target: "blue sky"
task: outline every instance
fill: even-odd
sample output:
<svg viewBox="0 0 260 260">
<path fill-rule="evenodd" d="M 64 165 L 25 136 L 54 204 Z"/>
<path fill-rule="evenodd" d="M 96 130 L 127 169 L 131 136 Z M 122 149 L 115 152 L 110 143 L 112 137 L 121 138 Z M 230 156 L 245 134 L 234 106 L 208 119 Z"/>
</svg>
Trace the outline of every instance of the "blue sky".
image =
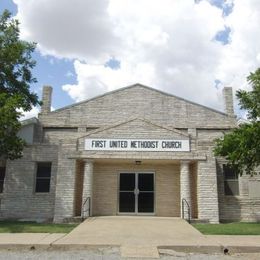
<svg viewBox="0 0 260 260">
<path fill-rule="evenodd" d="M 51 85 L 55 90 L 53 93 L 53 104 L 54 108 L 59 108 L 64 106 L 73 102 L 69 95 L 68 95 L 62 91 L 61 86 L 64 84 L 72 84 L 76 83 L 76 79 L 74 71 L 73 61 L 66 59 L 58 59 L 52 56 L 42 56 L 38 49 L 34 53 L 33 57 L 37 62 L 37 64 L 33 71 L 33 75 L 37 78 L 37 83 L 30 88 L 35 92 L 41 97 L 42 85 Z M 1 0 L 0 7 L 0 12 L 2 13 L 4 9 L 8 9 L 15 16 L 17 12 L 17 6 L 10 0 Z"/>
<path fill-rule="evenodd" d="M 40 98 L 43 85 L 49 85 L 53 87 L 55 91 L 53 93 L 53 104 L 52 104 L 55 109 L 65 106 L 74 102 L 72 98 L 65 92 L 61 88 L 62 85 L 69 84 L 76 84 L 76 77 L 73 63 L 74 59 L 61 59 L 54 56 L 49 55 L 45 56 L 41 55 L 40 51 L 36 49 L 34 53 L 33 57 L 37 62 L 37 64 L 33 71 L 33 75 L 37 78 L 37 83 L 30 88 L 39 95 Z M 1 14 L 4 9 L 8 9 L 13 15 L 17 15 L 17 7 L 15 3 L 11 0 L 1 0 L 0 9 Z M 116 69 L 120 66 L 120 62 L 114 58 L 110 58 L 105 64 L 105 66 Z"/>
<path fill-rule="evenodd" d="M 53 28 L 47 28 L 46 21 L 41 22 L 39 17 L 49 17 L 43 12 L 48 12 L 50 19 L 57 14 L 57 25 L 63 16 L 70 15 L 70 10 L 66 11 L 66 6 L 58 7 L 62 0 L 49 1 L 49 9 L 37 6 L 36 2 L 28 0 L 28 4 L 21 0 L 1 0 L 0 7 L 0 13 L 6 8 L 16 15 L 19 9 L 18 17 L 21 22 L 21 32 L 28 32 L 30 36 L 24 39 L 39 42 L 39 47 L 32 56 L 38 62 L 33 72 L 38 81 L 31 89 L 41 96 L 42 85 L 50 85 L 54 88 L 52 106 L 56 109 L 87 98 L 134 83 L 139 82 L 221 110 L 220 93 L 223 85 L 238 84 L 245 86 L 243 79 L 252 68 L 257 67 L 259 58 L 255 63 L 249 65 L 238 72 L 235 64 L 248 64 L 245 57 L 238 57 L 245 60 L 237 60 L 239 50 L 232 46 L 235 42 L 234 28 L 239 24 L 234 15 L 240 11 L 236 7 L 241 0 L 232 1 L 218 0 L 197 0 L 195 5 L 191 0 L 180 1 L 180 5 L 172 5 L 173 11 L 178 19 L 167 18 L 167 8 L 153 12 L 145 12 L 144 18 L 139 21 L 140 15 L 131 4 L 126 8 L 115 1 L 111 0 L 108 9 L 103 0 L 97 0 L 98 5 L 90 8 L 87 1 L 76 0 L 75 5 L 79 6 L 78 14 L 82 14 L 82 6 L 96 15 L 89 21 L 80 17 L 74 16 L 72 32 L 67 27 L 68 33 L 72 34 L 71 38 L 66 38 L 66 30 L 63 36 L 68 42 L 60 42 Z M 227 65 L 221 65 L 225 56 L 231 65 L 226 68 L 226 75 L 223 71 Z M 150 25 L 149 20 L 155 21 L 159 18 L 164 21 Z M 75 33 L 76 28 L 81 28 L 81 36 Z M 46 34 L 49 38 L 52 32 L 52 37 L 47 40 L 41 36 Z M 161 52 L 169 47 L 171 48 L 166 54 Z M 193 16 L 187 13 L 193 7 Z M 171 29 L 171 23 L 176 23 L 175 29 Z M 66 19 L 59 25 L 62 30 Z M 187 73 L 187 78 L 182 77 L 181 73 Z M 160 12 L 164 13 L 164 18 L 160 17 Z M 142 0 L 141 4 L 145 6 L 146 1 Z M 31 12 L 35 12 L 38 16 L 33 16 Z M 42 29 L 42 35 L 36 33 Z M 258 47 L 256 57 L 260 52 Z M 181 18 L 187 14 L 187 18 Z M 197 96 L 198 91 L 202 94 Z M 124 18 L 130 16 L 129 20 Z M 18 9 L 14 1 L 18 4 Z M 49 10 L 53 9 L 53 13 Z M 93 23 L 97 20 L 97 24 Z M 238 77 L 235 73 L 239 73 Z"/>
</svg>

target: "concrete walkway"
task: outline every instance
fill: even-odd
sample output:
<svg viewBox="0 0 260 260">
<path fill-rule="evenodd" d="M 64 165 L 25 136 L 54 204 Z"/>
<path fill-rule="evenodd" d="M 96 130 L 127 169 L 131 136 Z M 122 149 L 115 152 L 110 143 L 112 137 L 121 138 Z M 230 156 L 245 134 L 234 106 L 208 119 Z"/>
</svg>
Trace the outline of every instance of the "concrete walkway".
<svg viewBox="0 0 260 260">
<path fill-rule="evenodd" d="M 217 253 L 223 252 L 224 248 L 228 247 L 235 252 L 239 252 L 243 251 L 250 252 L 260 252 L 260 236 L 241 236 L 242 242 L 231 236 L 205 236 L 182 219 L 178 218 L 142 217 L 133 217 L 117 216 L 115 217 L 97 217 L 89 218 L 64 237 L 58 240 L 51 245 L 54 247 L 66 248 L 69 246 L 73 248 L 85 247 L 116 246 L 120 247 L 122 256 L 129 257 L 158 257 L 158 249 L 172 249 L 177 251 L 190 252 Z"/>
<path fill-rule="evenodd" d="M 62 245 L 69 245 L 112 246 L 145 246 L 162 247 L 181 246 L 186 245 L 198 247 L 208 246 L 216 247 L 216 241 L 212 242 L 181 218 L 141 217 L 129 217 L 117 216 L 115 217 L 94 217 L 86 220 L 72 231 L 68 234 L 54 243 L 55 246 Z"/>
<path fill-rule="evenodd" d="M 61 248 L 85 246 L 93 247 L 104 246 L 114 246 L 121 247 L 121 254 L 125 257 L 149 257 L 158 258 L 158 248 L 169 248 L 177 250 L 187 250 L 209 252 L 220 252 L 220 246 L 210 240 L 205 238 L 202 234 L 185 221 L 179 218 L 142 217 L 125 217 L 117 216 L 115 217 L 102 217 L 90 218 L 85 221 L 68 234 L 54 243 L 53 246 Z"/>
<path fill-rule="evenodd" d="M 230 252 L 234 253 L 241 252 L 260 252 L 260 236 L 209 236 L 203 235 L 185 221 L 179 218 L 141 217 L 129 217 L 117 216 L 115 217 L 93 217 L 86 220 L 68 234 L 45 234 L 47 233 L 29 234 L 24 233 L 18 234 L 0 234 L 0 248 L 6 248 L 23 247 L 28 248 L 32 247 L 39 248 L 46 248 L 51 247 L 55 249 L 80 249 L 108 247 L 115 246 L 120 248 L 122 257 L 138 257 L 159 258 L 158 249 L 171 249 L 184 252 L 218 253 L 222 253 L 224 248 L 228 248 Z"/>
</svg>

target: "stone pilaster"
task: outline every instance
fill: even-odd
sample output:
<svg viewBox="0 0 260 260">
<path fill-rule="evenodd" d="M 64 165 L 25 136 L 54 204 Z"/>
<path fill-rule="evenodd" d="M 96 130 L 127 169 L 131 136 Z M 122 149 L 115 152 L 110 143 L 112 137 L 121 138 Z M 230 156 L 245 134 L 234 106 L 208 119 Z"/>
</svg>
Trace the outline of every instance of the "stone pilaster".
<svg viewBox="0 0 260 260">
<path fill-rule="evenodd" d="M 43 87 L 42 96 L 42 100 L 41 113 L 44 114 L 48 114 L 51 110 L 51 103 L 52 91 L 52 87 L 50 86 L 45 86 Z"/>
<path fill-rule="evenodd" d="M 92 214 L 92 210 L 93 192 L 93 160 L 86 159 L 85 161 L 84 168 L 84 175 L 83 184 L 82 203 L 82 210 L 85 210 L 83 209 L 89 205 L 83 205 L 88 197 L 90 197 L 90 212 L 86 212 L 86 216 L 91 216 Z"/>
<path fill-rule="evenodd" d="M 185 199 L 188 203 L 190 207 L 190 211 L 192 207 L 191 202 L 191 191 L 190 176 L 189 161 L 181 161 L 180 166 L 180 184 L 181 202 L 181 215 L 183 211 L 182 206 L 182 200 Z M 184 218 L 188 218 L 188 208 L 186 204 L 184 204 Z"/>
<path fill-rule="evenodd" d="M 219 223 L 219 208 L 218 197 L 217 182 L 216 167 L 216 163 L 215 159 L 208 156 L 208 161 L 202 161 L 198 162 L 198 176 L 197 180 L 198 212 L 198 219 L 208 221 L 211 223 Z"/>
<path fill-rule="evenodd" d="M 73 141 L 67 140 L 69 141 L 64 141 L 59 145 L 58 154 L 58 160 L 56 182 L 55 202 L 54 217 L 54 222 L 62 222 L 64 219 L 73 217 L 75 213 L 74 205 L 75 191 L 75 183 L 76 159 L 70 159 L 72 152 L 76 149 L 76 145 Z M 39 158 L 45 158 L 40 156 L 39 156 Z"/>
<path fill-rule="evenodd" d="M 188 131 L 188 133 L 190 137 L 190 150 L 192 151 L 196 151 L 196 147 L 197 135 L 197 129 L 195 128 L 189 128 Z"/>
</svg>

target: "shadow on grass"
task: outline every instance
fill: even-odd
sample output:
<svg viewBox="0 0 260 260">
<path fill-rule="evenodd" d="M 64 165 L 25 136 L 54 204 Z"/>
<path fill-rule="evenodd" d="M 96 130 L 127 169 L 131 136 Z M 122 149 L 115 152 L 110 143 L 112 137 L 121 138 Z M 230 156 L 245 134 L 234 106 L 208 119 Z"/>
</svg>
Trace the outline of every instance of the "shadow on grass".
<svg viewBox="0 0 260 260">
<path fill-rule="evenodd" d="M 0 221 L 0 233 L 68 233 L 73 229 L 79 224 L 57 224 L 29 222 L 9 221 Z"/>
</svg>

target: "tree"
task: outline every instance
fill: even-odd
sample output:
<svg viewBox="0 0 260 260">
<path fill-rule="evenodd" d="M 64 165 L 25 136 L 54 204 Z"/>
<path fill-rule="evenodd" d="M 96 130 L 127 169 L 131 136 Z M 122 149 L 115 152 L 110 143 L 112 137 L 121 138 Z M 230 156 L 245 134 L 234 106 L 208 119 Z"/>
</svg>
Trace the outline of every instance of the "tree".
<svg viewBox="0 0 260 260">
<path fill-rule="evenodd" d="M 238 97 L 240 108 L 248 111 L 247 112 L 249 122 L 241 124 L 240 126 L 233 131 L 224 135 L 224 137 L 216 140 L 216 145 L 214 149 L 215 155 L 219 156 L 223 156 L 227 159 L 229 164 L 241 175 L 245 172 L 247 174 L 254 174 L 255 170 L 260 164 L 260 95 L 260 67 L 255 72 L 250 74 L 247 78 L 248 83 L 252 86 L 252 91 L 248 91 L 241 90 L 237 91 L 236 95 L 237 99 Z"/>
<path fill-rule="evenodd" d="M 35 83 L 36 79 L 32 75 L 31 71 L 34 67 L 36 63 L 32 58 L 32 54 L 35 49 L 36 45 L 35 43 L 30 43 L 19 39 L 19 22 L 16 20 L 11 18 L 11 13 L 6 10 L 0 15 L 0 158 L 11 159 L 21 158 L 22 154 L 22 150 L 25 144 L 23 140 L 16 135 L 21 127 L 19 120 L 21 114 L 20 110 L 27 111 L 32 110 L 32 107 L 40 103 L 36 94 L 30 91 L 30 84 Z"/>
</svg>

